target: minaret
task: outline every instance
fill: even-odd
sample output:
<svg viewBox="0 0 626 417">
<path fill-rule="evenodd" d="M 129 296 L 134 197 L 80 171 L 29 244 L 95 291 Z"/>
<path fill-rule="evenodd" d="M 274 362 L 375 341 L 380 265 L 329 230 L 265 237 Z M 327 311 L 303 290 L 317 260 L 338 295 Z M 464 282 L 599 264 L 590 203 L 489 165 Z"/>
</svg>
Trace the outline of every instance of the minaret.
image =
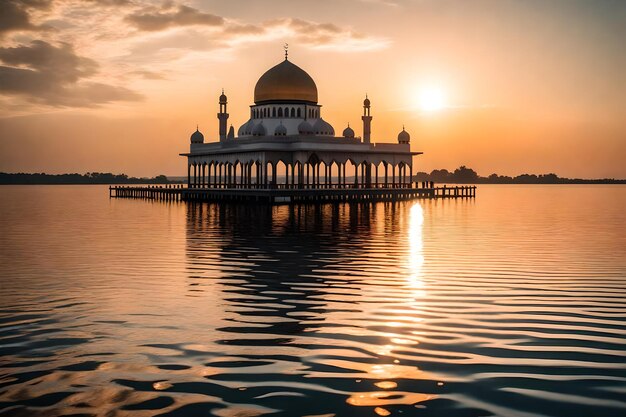
<svg viewBox="0 0 626 417">
<path fill-rule="evenodd" d="M 370 114 L 370 102 L 366 93 L 366 97 L 363 103 L 364 113 L 362 117 L 363 123 L 363 142 L 369 144 L 371 139 L 371 124 L 372 118 Z"/>
<path fill-rule="evenodd" d="M 226 141 L 227 137 L 227 122 L 229 115 L 227 112 L 227 98 L 222 88 L 222 93 L 219 98 L 219 105 L 220 107 L 219 112 L 217 115 L 219 122 L 219 132 L 220 142 Z"/>
</svg>

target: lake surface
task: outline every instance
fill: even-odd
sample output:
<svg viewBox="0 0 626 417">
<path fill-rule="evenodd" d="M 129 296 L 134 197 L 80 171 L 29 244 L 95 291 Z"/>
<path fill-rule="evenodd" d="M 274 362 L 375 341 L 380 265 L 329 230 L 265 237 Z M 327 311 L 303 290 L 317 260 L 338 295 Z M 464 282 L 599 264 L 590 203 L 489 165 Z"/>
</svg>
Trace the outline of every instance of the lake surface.
<svg viewBox="0 0 626 417">
<path fill-rule="evenodd" d="M 254 416 L 258 415 L 307 416 L 626 416 L 626 186 L 480 186 L 476 200 L 418 201 L 391 203 L 280 207 L 153 202 L 141 200 L 110 199 L 104 186 L 0 186 L 0 416 Z"/>
</svg>

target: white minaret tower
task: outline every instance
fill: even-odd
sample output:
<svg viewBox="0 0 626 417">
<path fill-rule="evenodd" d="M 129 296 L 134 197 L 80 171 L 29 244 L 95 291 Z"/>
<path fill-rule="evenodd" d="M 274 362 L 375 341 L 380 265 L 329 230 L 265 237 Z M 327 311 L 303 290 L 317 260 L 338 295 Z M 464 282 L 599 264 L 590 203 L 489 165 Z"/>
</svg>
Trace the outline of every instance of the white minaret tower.
<svg viewBox="0 0 626 417">
<path fill-rule="evenodd" d="M 364 111 L 362 118 L 363 122 L 363 142 L 369 144 L 371 140 L 371 124 L 372 118 L 370 114 L 370 102 L 366 93 L 366 97 L 363 103 Z"/>
<path fill-rule="evenodd" d="M 219 122 L 219 132 L 220 142 L 226 141 L 227 137 L 227 122 L 229 115 L 227 112 L 227 98 L 222 88 L 222 93 L 219 98 L 219 105 L 220 107 L 219 112 L 217 115 Z"/>
</svg>

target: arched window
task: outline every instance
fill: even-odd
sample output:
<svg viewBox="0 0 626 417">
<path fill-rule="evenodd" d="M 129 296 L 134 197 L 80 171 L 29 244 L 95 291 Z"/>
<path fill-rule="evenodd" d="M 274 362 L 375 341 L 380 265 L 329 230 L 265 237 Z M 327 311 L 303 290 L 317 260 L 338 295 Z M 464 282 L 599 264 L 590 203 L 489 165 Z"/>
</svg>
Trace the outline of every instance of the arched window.
<svg viewBox="0 0 626 417">
<path fill-rule="evenodd" d="M 301 109 L 299 108 L 297 108 L 297 117 L 300 118 L 301 118 Z"/>
<path fill-rule="evenodd" d="M 291 108 L 291 117 L 294 118 L 295 116 L 295 109 L 293 108 Z"/>
<path fill-rule="evenodd" d="M 276 117 L 276 109 L 274 106 L 272 109 L 272 117 Z"/>
<path fill-rule="evenodd" d="M 282 117 L 283 116 L 283 112 L 282 108 L 279 108 L 278 111 L 278 117 Z"/>
<path fill-rule="evenodd" d="M 265 108 L 263 110 L 263 117 L 267 117 L 268 116 L 267 112 L 268 114 L 268 110 L 269 109 Z"/>
<path fill-rule="evenodd" d="M 285 107 L 284 109 L 284 113 L 285 117 L 289 117 L 289 108 Z"/>
</svg>

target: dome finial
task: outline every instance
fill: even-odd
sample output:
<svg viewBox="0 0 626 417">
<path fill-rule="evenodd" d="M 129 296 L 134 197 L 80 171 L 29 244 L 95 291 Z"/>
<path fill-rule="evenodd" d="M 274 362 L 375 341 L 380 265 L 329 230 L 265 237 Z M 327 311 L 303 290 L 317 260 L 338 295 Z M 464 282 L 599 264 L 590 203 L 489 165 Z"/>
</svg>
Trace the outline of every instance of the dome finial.
<svg viewBox="0 0 626 417">
<path fill-rule="evenodd" d="M 285 60 L 288 60 L 288 43 L 285 43 L 284 46 L 285 56 Z"/>
<path fill-rule="evenodd" d="M 199 131 L 199 126 L 197 123 L 197 130 L 195 131 Z"/>
</svg>

